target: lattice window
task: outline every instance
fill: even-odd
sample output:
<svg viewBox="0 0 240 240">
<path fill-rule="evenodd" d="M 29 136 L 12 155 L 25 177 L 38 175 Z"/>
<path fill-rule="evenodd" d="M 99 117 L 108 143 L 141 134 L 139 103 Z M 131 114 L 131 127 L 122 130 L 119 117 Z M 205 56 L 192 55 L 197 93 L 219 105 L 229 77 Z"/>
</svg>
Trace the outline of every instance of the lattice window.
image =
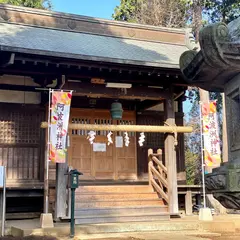
<svg viewBox="0 0 240 240">
<path fill-rule="evenodd" d="M 164 134 L 162 133 L 145 133 L 146 138 L 145 141 L 144 145 L 153 148 L 163 148 L 164 146 Z M 154 117 L 148 116 L 139 116 L 138 119 L 138 124 L 141 125 L 151 125 L 155 126 L 160 125 L 158 126 L 163 126 L 164 123 L 163 116 Z"/>
<path fill-rule="evenodd" d="M 26 109 L 14 109 L 12 110 L 8 108 L 1 108 L 0 125 L 0 144 L 39 144 L 40 138 L 40 125 L 43 120 L 43 112 L 37 112 L 33 113 L 33 111 L 26 111 Z"/>
<path fill-rule="evenodd" d="M 72 118 L 71 121 L 72 123 L 79 124 L 90 124 L 90 121 L 92 120 L 85 118 Z M 88 132 L 87 130 L 72 130 L 72 135 L 86 136 Z"/>
<path fill-rule="evenodd" d="M 147 146 L 158 147 L 162 148 L 164 144 L 164 134 L 162 133 L 146 133 L 146 144 Z M 146 125 L 157 125 L 161 126 L 162 124 L 161 125 L 161 120 L 151 119 L 146 119 Z"/>
<path fill-rule="evenodd" d="M 94 124 L 103 125 L 110 125 L 112 124 L 112 120 L 110 119 L 95 119 L 94 122 Z M 96 135 L 103 136 L 107 136 L 108 132 L 109 131 L 98 131 L 97 130 Z"/>
<path fill-rule="evenodd" d="M 134 125 L 135 123 L 135 121 L 133 120 L 118 120 L 118 124 L 121 125 Z M 134 137 L 135 136 L 135 132 L 128 132 L 128 136 L 130 137 Z M 118 132 L 118 136 L 123 136 L 124 133 L 122 132 Z"/>
<path fill-rule="evenodd" d="M 43 131 L 40 127 L 41 122 L 45 120 L 45 110 L 41 109 L 37 107 L 33 107 L 17 105 L 4 105 L 0 104 L 0 165 L 5 165 L 7 168 L 7 180 L 40 180 L 40 159 L 43 155 L 44 149 L 43 145 L 45 140 Z"/>
</svg>

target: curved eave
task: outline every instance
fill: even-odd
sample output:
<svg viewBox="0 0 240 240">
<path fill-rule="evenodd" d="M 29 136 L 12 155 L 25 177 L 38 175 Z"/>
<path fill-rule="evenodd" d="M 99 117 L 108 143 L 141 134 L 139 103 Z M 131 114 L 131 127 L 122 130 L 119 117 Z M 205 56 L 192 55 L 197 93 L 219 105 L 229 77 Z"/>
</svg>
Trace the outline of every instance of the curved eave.
<svg viewBox="0 0 240 240">
<path fill-rule="evenodd" d="M 217 92 L 223 92 L 224 90 L 224 84 L 225 84 L 234 77 L 239 74 L 240 71 L 236 69 L 232 68 L 225 68 L 227 69 L 213 67 L 208 65 L 206 62 L 202 53 L 202 51 L 199 51 L 189 64 L 184 68 L 182 69 L 181 70 L 185 79 L 190 85 L 194 86 L 199 87 L 208 91 Z"/>
</svg>

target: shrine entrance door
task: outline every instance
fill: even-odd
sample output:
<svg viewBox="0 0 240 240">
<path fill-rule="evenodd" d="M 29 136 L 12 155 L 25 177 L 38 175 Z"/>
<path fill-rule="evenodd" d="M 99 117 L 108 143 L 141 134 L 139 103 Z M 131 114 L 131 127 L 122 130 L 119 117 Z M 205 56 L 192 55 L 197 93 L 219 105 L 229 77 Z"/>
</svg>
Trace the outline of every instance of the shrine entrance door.
<svg viewBox="0 0 240 240">
<path fill-rule="evenodd" d="M 128 133 L 130 138 L 130 143 L 128 147 L 123 146 L 121 147 L 116 147 L 115 137 L 119 136 L 123 137 L 123 133 L 119 133 L 117 132 L 113 133 L 112 138 L 114 143 L 108 146 L 107 141 L 107 131 L 97 131 L 95 141 L 93 142 L 106 145 L 106 151 L 100 152 L 94 151 L 93 146 L 88 142 L 87 135 L 88 131 L 84 130 L 70 130 L 69 134 L 70 136 L 70 146 L 68 150 L 68 164 L 82 172 L 85 175 L 81 178 L 90 180 L 99 179 L 124 180 L 133 180 L 137 179 L 137 167 L 136 144 L 136 133 L 132 132 Z M 106 124 L 123 124 L 132 125 L 136 123 L 136 114 L 132 111 L 125 111 L 122 120 L 112 120 L 110 114 L 109 110 L 85 109 L 71 109 L 70 119 L 70 123 L 93 124 L 97 124 L 101 125 Z"/>
</svg>

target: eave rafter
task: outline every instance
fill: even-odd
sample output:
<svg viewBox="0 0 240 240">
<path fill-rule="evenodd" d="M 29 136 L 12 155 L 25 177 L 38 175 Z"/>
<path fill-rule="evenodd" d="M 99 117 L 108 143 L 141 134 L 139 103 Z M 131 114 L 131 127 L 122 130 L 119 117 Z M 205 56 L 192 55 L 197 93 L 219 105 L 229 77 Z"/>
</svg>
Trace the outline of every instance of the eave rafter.
<svg viewBox="0 0 240 240">
<path fill-rule="evenodd" d="M 70 78 L 76 79 L 81 78 L 95 78 L 93 77 L 109 79 L 113 81 L 130 82 L 132 83 L 135 82 L 142 84 L 151 82 L 158 86 L 163 85 L 169 85 L 173 83 L 185 83 L 182 77 L 182 75 L 179 69 L 150 67 L 144 66 L 121 64 L 116 64 L 103 62 L 85 61 L 79 61 L 68 59 L 57 58 L 47 57 L 25 54 L 21 54 L 17 53 L 15 57 L 15 62 L 13 66 L 0 68 L 0 73 L 3 74 L 10 73 L 8 74 L 20 75 L 27 74 L 28 76 L 45 75 L 53 76 L 64 75 L 69 79 Z"/>
<path fill-rule="evenodd" d="M 35 87 L 0 84 L 0 89 L 31 91 L 46 91 L 55 80 L 58 85 L 51 87 L 55 88 L 75 89 L 74 95 L 76 96 L 94 98 L 110 98 L 117 99 L 138 100 L 142 102 L 148 100 L 153 102 L 149 104 L 155 105 L 156 102 L 160 102 L 164 99 L 168 98 L 168 90 L 171 85 L 175 85 L 175 96 L 186 90 L 186 83 L 182 78 L 180 70 L 176 69 L 168 69 L 127 65 L 119 65 L 110 63 L 98 62 L 74 61 L 70 59 L 56 58 L 16 53 L 13 64 L 8 66 L 0 66 L 0 74 L 28 76 L 33 78 L 34 82 L 39 84 L 41 89 L 39 90 Z M 106 88 L 106 82 L 121 83 L 128 83 L 132 85 L 131 89 L 126 89 Z M 103 84 L 94 84 L 93 78 L 101 80 Z"/>
</svg>

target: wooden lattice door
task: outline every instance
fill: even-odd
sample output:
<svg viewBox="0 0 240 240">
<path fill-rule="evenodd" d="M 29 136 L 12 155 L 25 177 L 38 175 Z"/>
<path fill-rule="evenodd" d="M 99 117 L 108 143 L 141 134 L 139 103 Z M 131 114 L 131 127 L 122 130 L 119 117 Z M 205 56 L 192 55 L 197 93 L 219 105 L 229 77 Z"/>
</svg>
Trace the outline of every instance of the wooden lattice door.
<svg viewBox="0 0 240 240">
<path fill-rule="evenodd" d="M 88 140 L 87 139 L 87 131 L 83 130 L 70 130 L 69 134 L 70 138 L 70 146 L 68 150 L 68 165 L 79 170 L 84 174 L 82 178 L 88 179 L 93 177 L 92 172 L 92 156 L 91 145 L 90 145 Z M 91 123 L 92 113 L 88 111 L 88 112 L 83 111 L 80 109 L 71 109 L 70 119 L 70 123 L 74 123 L 89 124 Z"/>
<path fill-rule="evenodd" d="M 107 131 L 97 131 L 95 141 L 97 143 L 106 143 L 106 152 L 94 152 L 92 147 L 87 139 L 87 131 L 81 130 L 72 130 L 70 133 L 70 143 L 68 163 L 73 167 L 84 173 L 83 179 L 136 179 L 137 175 L 136 156 L 136 142 L 135 133 L 130 133 L 130 141 L 131 143 L 129 147 L 116 148 L 115 144 L 108 146 L 107 143 Z M 72 109 L 71 111 L 70 122 L 74 123 L 91 124 L 133 124 L 135 120 L 133 119 L 129 119 L 129 114 L 125 114 L 126 118 L 121 121 L 113 121 L 108 110 L 79 109 Z M 111 136 L 114 140 L 116 135 L 120 135 L 123 133 L 115 133 Z M 134 118 L 135 114 L 130 115 Z"/>
<path fill-rule="evenodd" d="M 116 167 L 117 180 L 118 179 L 129 179 L 133 180 L 137 179 L 137 170 L 136 141 L 136 133 L 134 132 L 129 132 L 128 134 L 130 142 L 129 146 L 128 147 L 124 146 L 121 148 L 116 148 L 117 169 Z M 123 120 L 119 120 L 118 123 L 120 125 L 132 125 L 136 124 L 135 116 L 135 112 L 129 112 L 124 115 L 124 116 Z M 124 136 L 122 132 L 121 132 L 117 134 L 120 136 Z"/>
<path fill-rule="evenodd" d="M 41 166 L 40 162 L 44 156 L 44 135 L 40 127 L 41 122 L 44 121 L 45 115 L 45 111 L 37 106 L 29 106 L 0 104 L 0 165 L 3 165 L 7 167 L 7 178 L 8 182 L 15 182 L 19 183 L 22 181 L 29 183 L 40 180 L 41 176 Z"/>
</svg>

